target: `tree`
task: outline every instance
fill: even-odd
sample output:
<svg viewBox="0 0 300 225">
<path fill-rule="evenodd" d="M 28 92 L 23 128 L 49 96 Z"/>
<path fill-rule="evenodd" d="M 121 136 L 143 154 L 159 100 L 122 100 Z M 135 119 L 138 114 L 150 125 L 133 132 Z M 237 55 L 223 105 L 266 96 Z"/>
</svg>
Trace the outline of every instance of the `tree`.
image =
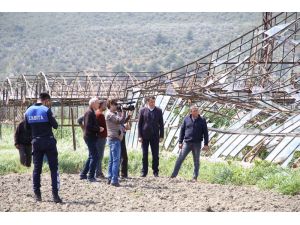
<svg viewBox="0 0 300 225">
<path fill-rule="evenodd" d="M 173 52 L 167 56 L 164 60 L 163 64 L 165 68 L 169 68 L 172 63 L 174 63 L 177 57 L 175 53 Z"/>
<path fill-rule="evenodd" d="M 119 64 L 117 64 L 117 65 L 113 67 L 112 71 L 115 72 L 120 72 L 125 71 L 125 69 L 123 65 Z"/>
<path fill-rule="evenodd" d="M 147 66 L 147 71 L 150 72 L 159 72 L 160 71 L 160 67 L 157 62 L 153 61 Z"/>
<path fill-rule="evenodd" d="M 186 39 L 189 41 L 192 41 L 193 39 L 193 34 L 192 30 L 189 30 L 186 35 Z"/>
<path fill-rule="evenodd" d="M 155 42 L 158 46 L 160 44 L 164 44 L 168 43 L 167 38 L 160 33 L 162 32 L 159 32 L 156 37 L 155 40 Z"/>
</svg>

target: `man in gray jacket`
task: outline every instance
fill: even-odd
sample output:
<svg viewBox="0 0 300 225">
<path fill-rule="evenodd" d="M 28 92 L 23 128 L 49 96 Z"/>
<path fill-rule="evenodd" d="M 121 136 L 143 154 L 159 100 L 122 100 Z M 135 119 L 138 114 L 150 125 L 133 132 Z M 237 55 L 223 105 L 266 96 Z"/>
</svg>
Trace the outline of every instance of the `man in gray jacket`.
<svg viewBox="0 0 300 225">
<path fill-rule="evenodd" d="M 108 169 L 108 184 L 110 184 L 117 187 L 121 185 L 119 185 L 118 177 L 120 160 L 121 146 L 121 141 L 123 138 L 124 133 L 121 130 L 121 124 L 123 124 L 126 120 L 126 115 L 125 111 L 119 112 L 118 114 L 117 109 L 118 104 L 116 99 L 111 99 L 113 100 L 108 100 L 107 106 L 109 110 L 106 115 L 107 135 L 107 139 L 110 150 Z"/>
</svg>

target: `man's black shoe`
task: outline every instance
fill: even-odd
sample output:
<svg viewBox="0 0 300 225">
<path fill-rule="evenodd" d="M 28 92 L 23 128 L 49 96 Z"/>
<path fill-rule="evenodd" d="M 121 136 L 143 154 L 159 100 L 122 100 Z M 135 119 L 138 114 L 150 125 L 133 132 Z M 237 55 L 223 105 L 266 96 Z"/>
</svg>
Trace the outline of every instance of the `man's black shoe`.
<svg viewBox="0 0 300 225">
<path fill-rule="evenodd" d="M 107 184 L 110 185 L 111 184 L 111 180 L 109 179 L 108 178 Z"/>
<path fill-rule="evenodd" d="M 102 173 L 98 174 L 96 174 L 96 178 L 101 178 L 101 179 L 105 178 L 105 175 Z"/>
<path fill-rule="evenodd" d="M 34 193 L 34 199 L 38 202 L 42 201 L 41 192 L 39 191 L 35 192 Z"/>
<path fill-rule="evenodd" d="M 169 177 L 172 179 L 177 177 L 173 175 L 172 175 Z"/>
<path fill-rule="evenodd" d="M 56 203 L 62 203 L 62 199 L 60 198 L 58 194 L 53 194 L 53 201 Z"/>
<path fill-rule="evenodd" d="M 96 182 L 98 181 L 94 178 L 88 178 L 88 181 L 91 182 Z"/>
<path fill-rule="evenodd" d="M 111 183 L 111 185 L 116 187 L 120 187 L 120 185 L 117 181 L 117 183 Z"/>
<path fill-rule="evenodd" d="M 158 173 L 154 173 L 154 177 L 159 177 Z"/>
<path fill-rule="evenodd" d="M 148 175 L 143 173 L 142 173 L 140 177 L 146 177 Z"/>
<path fill-rule="evenodd" d="M 87 176 L 85 175 L 80 175 L 80 180 L 86 180 L 87 178 Z"/>
</svg>

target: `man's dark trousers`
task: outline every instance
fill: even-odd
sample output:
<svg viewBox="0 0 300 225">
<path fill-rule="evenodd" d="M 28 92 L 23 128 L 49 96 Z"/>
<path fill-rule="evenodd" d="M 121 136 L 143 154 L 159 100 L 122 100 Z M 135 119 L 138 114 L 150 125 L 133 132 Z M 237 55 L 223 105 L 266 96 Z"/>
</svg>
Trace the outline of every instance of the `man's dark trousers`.
<svg viewBox="0 0 300 225">
<path fill-rule="evenodd" d="M 197 143 L 189 142 L 184 142 L 183 147 L 183 149 L 181 150 L 179 155 L 176 161 L 174 169 L 172 175 L 172 177 L 176 177 L 178 174 L 181 166 L 183 162 L 189 153 L 192 152 L 194 165 L 194 171 L 193 178 L 196 179 L 198 178 L 200 165 L 200 160 L 201 146 L 201 142 L 195 142 Z"/>
<path fill-rule="evenodd" d="M 120 159 L 121 165 L 121 176 L 124 177 L 128 177 L 128 158 L 126 145 L 125 138 L 125 134 L 121 142 L 121 161 Z"/>
<path fill-rule="evenodd" d="M 155 135 L 154 135 L 149 139 L 143 139 L 142 142 L 142 146 L 143 156 L 142 161 L 143 165 L 142 172 L 143 175 L 147 175 L 148 173 L 148 160 L 149 144 L 150 144 L 152 155 L 152 164 L 153 174 L 158 174 L 159 172 L 159 168 L 158 170 L 159 164 L 159 136 Z"/>
<path fill-rule="evenodd" d="M 32 145 L 27 145 L 19 144 L 19 150 L 20 160 L 21 164 L 27 167 L 30 167 L 31 166 L 32 156 Z"/>
<path fill-rule="evenodd" d="M 51 172 L 52 188 L 52 193 L 57 194 L 59 189 L 60 183 L 58 169 L 58 154 L 56 145 L 56 141 L 54 137 L 42 137 L 40 138 L 35 138 L 32 140 L 33 158 L 34 169 L 33 172 L 33 188 L 35 193 L 40 191 L 40 178 L 42 171 L 43 161 L 44 155 L 46 155 L 48 159 L 49 167 Z"/>
<path fill-rule="evenodd" d="M 97 164 L 99 158 L 99 154 L 97 150 L 97 144 L 96 146 L 97 141 L 97 137 L 85 137 L 84 139 L 88 147 L 89 155 L 84 168 L 82 172 L 81 173 L 81 177 L 82 177 L 86 176 L 89 171 L 88 178 L 89 179 L 95 178 L 95 172 Z"/>
</svg>

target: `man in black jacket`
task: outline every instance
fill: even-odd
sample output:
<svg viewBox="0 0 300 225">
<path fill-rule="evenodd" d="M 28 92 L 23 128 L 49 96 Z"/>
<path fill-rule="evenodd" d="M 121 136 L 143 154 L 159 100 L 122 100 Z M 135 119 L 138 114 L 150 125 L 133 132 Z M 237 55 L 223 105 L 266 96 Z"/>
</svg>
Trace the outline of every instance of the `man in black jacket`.
<svg viewBox="0 0 300 225">
<path fill-rule="evenodd" d="M 17 127 L 16 131 L 14 136 L 15 146 L 19 151 L 20 159 L 21 164 L 27 167 L 31 167 L 32 155 L 31 135 L 31 131 L 30 130 L 26 130 L 25 125 L 25 120 L 22 120 Z"/>
<path fill-rule="evenodd" d="M 142 163 L 143 163 L 141 176 L 146 178 L 148 171 L 148 148 L 150 143 L 152 155 L 152 167 L 154 176 L 158 178 L 159 172 L 159 142 L 162 142 L 164 135 L 164 127 L 162 110 L 155 106 L 155 96 L 150 97 L 146 99 L 147 106 L 141 109 L 139 114 L 138 129 L 139 142 L 143 143 L 142 144 L 142 148 L 143 154 Z"/>
<path fill-rule="evenodd" d="M 192 106 L 190 115 L 186 116 L 181 127 L 179 139 L 179 145 L 180 153 L 177 159 L 171 178 L 175 178 L 178 174 L 182 163 L 188 154 L 192 151 L 194 164 L 194 169 L 193 182 L 197 181 L 197 178 L 199 174 L 200 159 L 201 143 L 204 137 L 204 146 L 203 150 L 208 151 L 208 144 L 209 140 L 208 133 L 207 124 L 205 119 L 199 115 L 199 111 L 197 106 Z M 183 143 L 184 140 L 184 145 Z"/>
<path fill-rule="evenodd" d="M 37 102 L 37 103 L 31 106 L 26 110 L 25 115 L 25 125 L 26 129 L 30 129 L 32 138 L 33 160 L 34 167 L 33 174 L 33 187 L 36 201 L 42 201 L 40 188 L 41 186 L 40 181 L 40 177 L 42 172 L 43 160 L 45 154 L 47 157 L 51 173 L 53 199 L 55 203 L 61 203 L 62 201 L 59 196 L 58 193 L 60 185 L 60 182 L 58 170 L 58 153 L 56 145 L 56 140 L 53 135 L 52 128 L 56 129 L 58 128 L 58 124 L 53 115 L 50 107 L 51 103 L 51 99 L 49 93 L 41 93 Z"/>
<path fill-rule="evenodd" d="M 95 112 L 99 107 L 99 102 L 98 98 L 94 97 L 90 99 L 89 103 L 89 107 L 87 111 L 85 112 L 84 117 L 84 139 L 88 147 L 89 155 L 84 167 L 80 175 L 80 179 L 88 179 L 88 181 L 93 182 L 97 181 L 95 177 L 95 173 L 97 162 L 99 157 L 99 153 L 98 153 L 96 144 L 97 142 L 99 133 L 103 131 L 104 129 L 105 128 L 99 126 L 98 121 L 97 121 Z"/>
</svg>

